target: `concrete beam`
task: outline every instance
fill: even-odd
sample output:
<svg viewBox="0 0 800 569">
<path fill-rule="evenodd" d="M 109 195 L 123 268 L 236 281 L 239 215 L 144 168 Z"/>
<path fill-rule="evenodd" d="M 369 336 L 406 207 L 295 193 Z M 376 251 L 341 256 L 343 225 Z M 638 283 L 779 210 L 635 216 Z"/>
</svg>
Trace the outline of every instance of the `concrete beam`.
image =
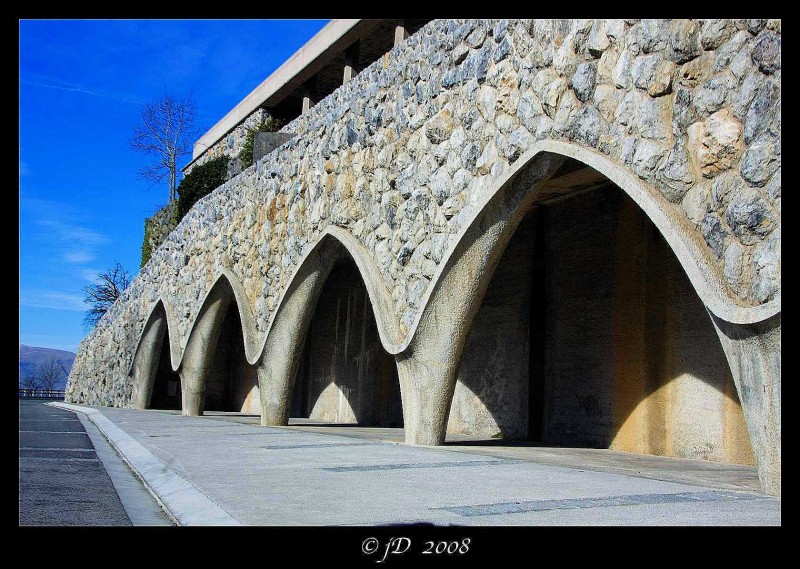
<svg viewBox="0 0 800 569">
<path fill-rule="evenodd" d="M 193 161 L 226 135 L 258 108 L 262 106 L 275 106 L 288 95 L 299 88 L 354 41 L 367 34 L 381 22 L 381 20 L 337 19 L 331 21 L 252 91 L 208 131 L 198 139 L 193 148 Z"/>
</svg>

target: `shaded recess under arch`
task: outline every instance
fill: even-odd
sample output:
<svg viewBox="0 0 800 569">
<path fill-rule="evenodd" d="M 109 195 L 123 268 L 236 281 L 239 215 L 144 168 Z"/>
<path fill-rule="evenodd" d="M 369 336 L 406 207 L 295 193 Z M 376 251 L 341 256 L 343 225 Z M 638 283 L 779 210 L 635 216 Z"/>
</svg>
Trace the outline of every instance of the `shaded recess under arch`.
<svg viewBox="0 0 800 569">
<path fill-rule="evenodd" d="M 466 338 L 448 422 L 448 432 L 540 441 L 551 444 L 624 450 L 634 452 L 753 464 L 753 454 L 729 365 L 708 313 L 664 237 L 632 199 L 601 174 L 575 160 L 568 160 L 544 187 L 516 229 L 498 263 Z"/>
<path fill-rule="evenodd" d="M 133 407 L 141 409 L 157 409 L 180 410 L 182 397 L 180 376 L 172 368 L 172 354 L 168 318 L 163 302 L 159 301 L 150 316 L 143 331 L 139 346 L 135 355 L 131 372 L 133 387 Z"/>
<path fill-rule="evenodd" d="M 239 309 L 236 300 L 231 296 L 227 309 L 224 313 L 215 347 L 211 347 L 213 354 L 205 385 L 205 396 L 204 411 L 229 411 L 256 414 L 260 414 L 260 406 L 256 367 L 248 363 L 245 353 L 245 346 Z"/>
<path fill-rule="evenodd" d="M 249 306 L 239 306 L 241 296 L 240 285 L 224 272 L 217 279 L 207 294 L 193 324 L 179 368 L 183 390 L 183 402 L 182 409 L 184 415 L 201 415 L 206 411 L 233 411 L 260 414 L 260 402 L 256 369 L 247 359 L 245 329 L 242 322 L 242 308 L 246 319 L 249 315 Z"/>
<path fill-rule="evenodd" d="M 347 423 L 365 426 L 402 426 L 403 421 L 400 388 L 394 358 L 383 348 L 367 289 L 356 264 L 342 249 L 339 258 L 332 267 L 318 298 L 303 344 L 302 354 L 294 383 L 290 416 L 304 418 L 326 423 Z"/>
</svg>

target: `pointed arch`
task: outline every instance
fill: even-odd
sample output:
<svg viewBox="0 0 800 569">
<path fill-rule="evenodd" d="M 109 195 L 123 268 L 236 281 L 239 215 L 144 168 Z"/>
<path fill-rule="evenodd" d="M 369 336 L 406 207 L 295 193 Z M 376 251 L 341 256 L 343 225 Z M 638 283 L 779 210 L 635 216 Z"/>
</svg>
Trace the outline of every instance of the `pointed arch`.
<svg viewBox="0 0 800 569">
<path fill-rule="evenodd" d="M 170 329 L 175 329 L 169 325 L 169 313 L 166 309 L 163 301 L 159 300 L 152 308 L 140 335 L 128 375 L 132 378 L 132 394 L 131 403 L 134 408 L 141 409 L 146 409 L 150 407 L 160 362 L 163 360 L 162 351 L 166 340 L 170 358 L 170 368 L 172 368 L 171 360 L 174 355 L 171 343 Z"/>
<path fill-rule="evenodd" d="M 743 305 L 733 296 L 717 263 L 713 260 L 707 247 L 685 216 L 672 210 L 673 206 L 654 189 L 623 166 L 600 153 L 571 142 L 550 140 L 542 140 L 536 143 L 500 176 L 489 191 L 474 206 L 475 213 L 470 223 L 466 223 L 451 242 L 432 278 L 432 283 L 420 300 L 421 308 L 401 345 L 396 346 L 397 352 L 402 352 L 412 344 L 429 302 L 452 267 L 453 259 L 471 247 L 470 236 L 478 232 L 476 226 L 488 224 L 486 214 L 489 209 L 496 209 L 498 213 L 492 217 L 492 223 L 499 223 L 504 226 L 500 231 L 505 237 L 498 235 L 499 241 L 505 244 L 521 219 L 522 214 L 536 199 L 536 191 L 531 191 L 532 184 L 540 182 L 553 174 L 555 169 L 548 175 L 538 171 L 551 160 L 572 158 L 596 170 L 622 189 L 645 213 L 664 237 L 680 263 L 701 300 L 713 314 L 724 321 L 736 324 L 751 324 L 764 321 L 781 312 L 780 292 L 769 302 L 754 306 Z M 488 265 L 500 258 L 496 255 Z"/>
<path fill-rule="evenodd" d="M 398 321 L 394 314 L 392 295 L 385 283 L 369 251 L 349 232 L 336 226 L 328 226 L 320 235 L 316 241 L 300 258 L 291 279 L 278 298 L 277 306 L 268 324 L 266 334 L 259 353 L 263 355 L 270 334 L 280 314 L 287 312 L 286 305 L 296 303 L 291 296 L 297 296 L 308 284 L 308 278 L 317 278 L 320 270 L 330 270 L 336 262 L 346 254 L 355 262 L 367 290 L 383 346 L 390 353 L 395 354 L 403 349 L 403 335 Z"/>
<path fill-rule="evenodd" d="M 259 371 L 259 383 L 262 400 L 262 425 L 281 425 L 287 423 L 294 384 L 302 353 L 303 344 L 323 289 L 335 265 L 344 259 L 352 260 L 367 291 L 367 299 L 375 321 L 381 344 L 385 350 L 391 354 L 396 350 L 401 336 L 399 325 L 393 314 L 391 296 L 367 251 L 348 232 L 330 226 L 301 260 L 298 268 L 280 300 L 268 330 Z"/>
<path fill-rule="evenodd" d="M 247 360 L 248 340 L 252 351 L 252 343 L 254 324 L 244 291 L 237 278 L 224 268 L 206 295 L 190 329 L 182 356 L 179 371 L 181 377 L 183 401 L 182 409 L 184 415 L 202 415 L 205 407 L 209 376 L 212 372 L 220 336 L 231 302 L 236 302 L 238 317 L 238 331 L 241 335 L 245 360 Z"/>
<path fill-rule="evenodd" d="M 157 323 L 159 319 L 164 318 L 165 320 L 167 339 L 169 343 L 170 351 L 170 361 L 173 372 L 177 370 L 180 364 L 182 349 L 177 332 L 177 323 L 171 305 L 163 298 L 159 298 L 151 307 L 144 325 L 138 336 L 134 353 L 134 357 L 128 370 L 128 375 L 133 377 L 134 367 L 138 358 L 144 356 L 139 352 L 145 349 L 143 343 L 150 327 Z"/>
<path fill-rule="evenodd" d="M 450 246 L 445 262 L 440 265 L 406 341 L 409 350 L 397 356 L 406 416 L 406 442 L 418 444 L 442 444 L 466 336 L 502 254 L 528 209 L 547 192 L 547 183 L 570 158 L 591 167 L 622 189 L 652 222 L 676 257 L 695 291 L 712 316 L 735 327 L 750 326 L 780 317 L 780 296 L 760 306 L 744 306 L 730 294 L 719 267 L 711 258 L 696 230 L 653 188 L 633 175 L 623 166 L 596 152 L 566 142 L 540 141 L 517 161 L 519 165 L 506 172 L 475 208 L 476 213 Z M 779 358 L 770 358 L 766 348 L 755 354 L 736 354 L 726 347 L 726 355 L 742 405 L 760 475 L 765 488 L 774 486 L 770 473 L 775 467 L 764 445 L 780 438 L 780 418 L 768 406 L 750 394 L 750 390 L 761 390 L 780 382 Z M 714 320 L 718 333 L 731 336 Z M 723 345 L 732 344 L 721 337 Z M 749 365 L 739 365 L 747 359 Z"/>
</svg>

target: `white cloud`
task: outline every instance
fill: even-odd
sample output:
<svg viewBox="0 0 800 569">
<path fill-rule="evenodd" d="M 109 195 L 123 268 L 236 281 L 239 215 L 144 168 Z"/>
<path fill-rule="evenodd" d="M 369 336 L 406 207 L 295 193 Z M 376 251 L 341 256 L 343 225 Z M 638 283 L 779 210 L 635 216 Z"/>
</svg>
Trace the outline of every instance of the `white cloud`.
<svg viewBox="0 0 800 569">
<path fill-rule="evenodd" d="M 36 87 L 41 87 L 68 92 L 72 92 L 114 100 L 126 103 L 131 103 L 138 104 L 140 100 L 136 97 L 113 92 L 106 90 L 91 88 L 52 77 L 36 74 L 31 74 L 31 78 L 21 78 L 20 83 L 30 85 Z"/>
<path fill-rule="evenodd" d="M 20 306 L 25 306 L 35 308 L 41 308 L 70 311 L 86 311 L 87 307 L 83 301 L 83 297 L 79 295 L 57 291 L 39 290 L 30 290 L 26 291 L 20 291 Z"/>
<path fill-rule="evenodd" d="M 26 163 L 21 160 L 19 162 L 19 177 L 28 176 L 31 174 L 30 168 Z"/>
<path fill-rule="evenodd" d="M 109 240 L 105 235 L 77 224 L 67 223 L 53 219 L 38 219 L 38 225 L 44 228 L 52 234 L 52 236 L 71 245 L 78 244 L 86 246 L 95 246 L 107 243 Z"/>
<path fill-rule="evenodd" d="M 78 272 L 79 277 L 84 280 L 93 283 L 97 281 L 98 276 L 102 271 L 102 269 L 86 268 L 81 268 Z"/>
<path fill-rule="evenodd" d="M 95 255 L 91 251 L 84 249 L 71 249 L 66 251 L 65 250 L 63 257 L 66 262 L 76 264 L 81 264 L 90 262 L 95 259 Z"/>
<path fill-rule="evenodd" d="M 28 213 L 36 223 L 36 238 L 43 241 L 53 250 L 56 257 L 71 265 L 84 265 L 95 260 L 98 247 L 110 242 L 109 238 L 102 233 L 86 227 L 84 223 L 86 215 L 72 206 L 61 202 L 31 198 L 23 196 L 21 202 L 21 209 Z"/>
</svg>

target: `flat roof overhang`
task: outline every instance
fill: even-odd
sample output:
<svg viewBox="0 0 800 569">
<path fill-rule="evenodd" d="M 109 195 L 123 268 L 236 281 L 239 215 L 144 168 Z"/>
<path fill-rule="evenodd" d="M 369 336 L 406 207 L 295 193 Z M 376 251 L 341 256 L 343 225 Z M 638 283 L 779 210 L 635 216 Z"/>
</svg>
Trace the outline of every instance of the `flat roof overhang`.
<svg viewBox="0 0 800 569">
<path fill-rule="evenodd" d="M 356 40 L 366 35 L 383 20 L 377 19 L 338 19 L 329 21 L 326 25 L 230 111 L 208 131 L 195 142 L 193 149 L 192 160 L 184 169 L 192 164 L 196 159 L 259 108 L 275 106 L 290 94 L 298 89 Z"/>
</svg>

